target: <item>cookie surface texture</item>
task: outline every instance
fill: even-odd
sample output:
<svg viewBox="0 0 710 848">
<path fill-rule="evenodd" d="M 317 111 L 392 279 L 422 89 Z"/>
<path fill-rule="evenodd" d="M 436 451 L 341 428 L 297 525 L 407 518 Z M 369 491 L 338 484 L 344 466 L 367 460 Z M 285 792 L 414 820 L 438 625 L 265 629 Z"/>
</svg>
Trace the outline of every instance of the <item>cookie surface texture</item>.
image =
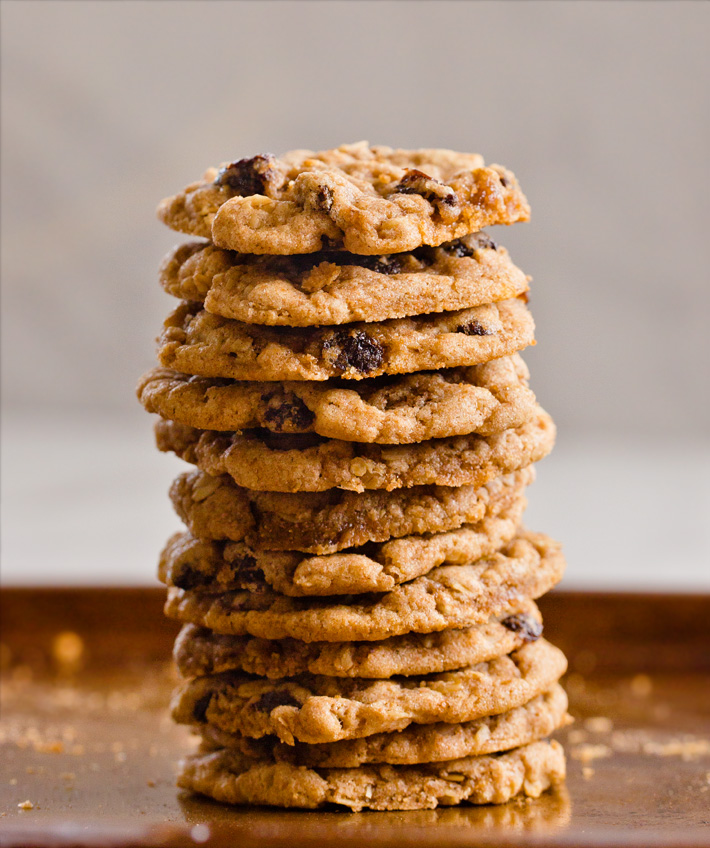
<svg viewBox="0 0 710 848">
<path fill-rule="evenodd" d="M 384 679 L 397 675 L 410 676 L 447 671 L 487 661 L 509 653 L 540 637 L 542 630 L 542 620 L 538 609 L 531 600 L 519 600 L 498 616 L 493 616 L 482 624 L 460 629 L 451 629 L 429 634 L 408 634 L 374 642 L 305 642 L 293 639 L 270 640 L 253 637 L 219 634 L 196 625 L 184 625 L 175 643 L 174 656 L 180 673 L 185 677 L 202 676 L 236 670 L 274 679 L 307 673 L 319 675 Z"/>
<path fill-rule="evenodd" d="M 436 248 L 421 248 L 417 251 L 386 256 L 361 256 L 337 250 L 285 257 L 244 255 L 220 249 L 211 244 L 193 243 L 177 246 L 165 259 L 160 270 L 160 283 L 168 293 L 182 300 L 203 302 L 208 312 L 247 323 L 268 325 L 307 326 L 379 321 L 415 315 L 462 309 L 516 297 L 527 290 L 528 278 L 511 262 L 506 250 L 484 233 L 476 233 Z"/>
<path fill-rule="evenodd" d="M 270 432 L 296 434 L 315 433 L 323 437 L 368 443 L 403 444 L 472 433 L 487 435 L 520 425 L 532 415 L 536 398 L 527 385 L 529 371 L 520 356 L 514 354 L 472 367 L 345 382 L 341 380 L 266 382 L 197 377 L 165 368 L 156 368 L 144 375 L 138 386 L 138 397 L 147 411 L 160 414 L 163 418 L 204 430 L 231 431 L 261 428 Z"/>
<path fill-rule="evenodd" d="M 159 579 L 169 586 L 210 593 L 244 590 L 261 591 L 265 580 L 276 592 L 294 597 L 346 595 L 389 591 L 397 585 L 427 573 L 437 566 L 447 564 L 466 564 L 495 553 L 511 540 L 518 530 L 526 502 L 521 485 L 497 489 L 487 503 L 482 521 L 444 533 L 405 537 L 383 543 L 370 543 L 366 550 L 350 549 L 334 554 L 311 556 L 295 551 L 266 551 L 252 549 L 244 543 L 199 539 L 188 533 L 173 534 L 161 553 L 158 571 Z"/>
<path fill-rule="evenodd" d="M 510 750 L 543 738 L 568 723 L 567 696 L 559 683 L 522 705 L 506 712 L 459 724 L 412 725 L 398 732 L 377 734 L 363 738 L 315 745 L 297 743 L 291 746 L 267 737 L 257 740 L 223 732 L 208 725 L 202 725 L 199 731 L 206 746 L 217 748 L 237 748 L 249 756 L 313 767 L 352 768 L 371 763 L 386 763 L 396 765 L 410 765 L 456 759 Z"/>
<path fill-rule="evenodd" d="M 392 491 L 372 490 L 358 493 L 337 489 L 316 493 L 285 493 L 253 491 L 237 486 L 229 476 L 212 477 L 199 471 L 182 474 L 171 484 L 170 495 L 174 508 L 193 535 L 204 539 L 243 541 L 253 548 L 263 550 L 294 550 L 318 554 L 326 554 L 372 542 L 383 542 L 394 537 L 446 531 L 479 521 L 483 518 L 488 501 L 503 489 L 528 485 L 534 480 L 535 468 L 530 466 L 515 473 L 496 478 L 478 489 L 472 486 L 451 487 L 422 486 Z"/>
<path fill-rule="evenodd" d="M 376 255 L 409 251 L 424 245 L 437 245 L 495 224 L 508 224 L 529 219 L 529 207 L 513 174 L 500 166 L 485 167 L 482 156 L 445 150 L 399 150 L 360 142 L 317 153 L 308 150 L 292 151 L 278 158 L 270 154 L 261 154 L 207 170 L 202 180 L 191 184 L 182 192 L 161 202 L 158 217 L 172 229 L 212 240 L 217 246 L 251 254 L 287 254 L 310 253 L 331 245 L 357 254 Z"/>
<path fill-rule="evenodd" d="M 534 322 L 523 300 L 516 298 L 453 312 L 417 316 L 367 324 L 356 323 L 339 327 L 294 328 L 251 325 L 213 315 L 196 303 L 182 302 L 166 319 L 159 341 L 158 357 L 163 367 L 198 376 L 265 381 L 320 381 L 336 378 L 356 380 L 387 374 L 401 374 L 424 370 L 470 366 L 513 354 L 534 343 Z"/>
<path fill-rule="evenodd" d="M 232 749 L 223 749 L 186 758 L 181 764 L 177 785 L 226 803 L 237 804 L 256 804 L 313 809 L 335 804 L 355 810 L 419 810 L 459 804 L 502 804 L 518 796 L 535 798 L 564 781 L 566 771 L 564 753 L 559 743 L 541 741 L 501 754 L 473 757 L 422 766 L 369 766 L 356 769 L 314 769 L 254 760 Z"/>
<path fill-rule="evenodd" d="M 564 573 L 565 561 L 559 545 L 545 535 L 525 531 L 498 553 L 467 565 L 441 566 L 414 580 L 398 585 L 388 593 L 324 598 L 294 598 L 277 594 L 264 583 L 247 591 L 222 593 L 217 595 L 173 588 L 169 589 L 165 612 L 169 617 L 206 627 L 218 633 L 256 636 L 267 639 L 295 638 L 305 642 L 318 641 L 379 640 L 412 632 L 425 633 L 482 623 L 505 609 L 519 597 L 537 598 L 558 583 Z"/>
<path fill-rule="evenodd" d="M 423 485 L 452 486 L 481 486 L 498 476 L 508 474 L 543 459 L 554 446 L 555 430 L 551 418 L 538 407 L 532 421 L 488 437 L 472 435 L 429 441 L 407 446 L 383 446 L 324 439 L 308 435 L 278 435 L 260 431 L 225 434 L 215 431 L 201 431 L 168 421 L 158 421 L 155 430 L 157 447 L 163 451 L 171 451 L 212 476 L 227 474 L 240 486 L 265 491 L 298 492 L 320 492 L 336 487 L 360 492 L 370 489 L 393 489 Z"/>
<path fill-rule="evenodd" d="M 296 741 L 314 744 L 366 737 L 374 734 L 402 730 L 412 724 L 460 723 L 502 713 L 522 705 L 553 686 L 565 672 L 567 664 L 561 651 L 541 638 L 506 656 L 458 670 L 422 677 L 398 677 L 387 680 L 370 680 L 307 675 L 276 681 L 266 680 L 236 673 L 199 677 L 185 683 L 173 694 L 172 715 L 177 722 L 194 725 L 207 723 L 227 732 L 252 737 L 275 736 L 290 746 Z"/>
</svg>

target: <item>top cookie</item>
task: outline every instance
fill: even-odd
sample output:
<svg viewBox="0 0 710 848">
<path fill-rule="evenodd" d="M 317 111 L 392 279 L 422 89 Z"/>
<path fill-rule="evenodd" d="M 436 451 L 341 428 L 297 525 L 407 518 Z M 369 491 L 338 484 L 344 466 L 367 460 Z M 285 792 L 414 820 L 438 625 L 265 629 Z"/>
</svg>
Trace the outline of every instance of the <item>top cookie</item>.
<svg viewBox="0 0 710 848">
<path fill-rule="evenodd" d="M 207 170 L 202 181 L 190 184 L 184 191 L 161 202 L 157 216 L 172 229 L 213 240 L 217 246 L 254 254 L 283 254 L 308 253 L 334 247 L 361 254 L 372 255 L 408 251 L 424 245 L 435 246 L 494 224 L 510 224 L 529 219 L 529 206 L 512 173 L 497 165 L 485 167 L 482 156 L 435 149 L 401 150 L 359 143 L 317 153 L 306 150 L 291 151 L 278 158 L 266 153 Z"/>
<path fill-rule="evenodd" d="M 202 302 L 208 312 L 247 323 L 296 326 L 333 325 L 358 321 L 375 322 L 421 314 L 459 310 L 515 297 L 527 290 L 529 278 L 512 263 L 505 248 L 498 245 L 482 231 L 436 246 L 393 255 L 365 256 L 334 250 L 288 256 L 259 256 L 235 253 L 204 242 L 194 242 L 177 246 L 163 261 L 160 272 L 160 284 L 170 294 L 181 299 Z"/>
</svg>

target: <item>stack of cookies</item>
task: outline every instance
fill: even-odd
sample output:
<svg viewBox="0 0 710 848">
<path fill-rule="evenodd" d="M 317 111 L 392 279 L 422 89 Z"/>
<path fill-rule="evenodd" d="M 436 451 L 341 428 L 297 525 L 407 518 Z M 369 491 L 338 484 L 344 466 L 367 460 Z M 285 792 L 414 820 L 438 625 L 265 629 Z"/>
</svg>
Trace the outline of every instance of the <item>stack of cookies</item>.
<svg viewBox="0 0 710 848">
<path fill-rule="evenodd" d="M 174 651 L 184 683 L 173 696 L 174 720 L 196 727 L 201 747 L 181 764 L 179 785 L 228 803 L 313 808 L 335 803 L 352 809 L 405 810 L 468 803 L 502 803 L 515 796 L 536 796 L 565 779 L 563 749 L 545 737 L 567 722 L 567 699 L 558 682 L 567 667 L 564 655 L 541 637 L 542 621 L 534 601 L 561 579 L 565 562 L 557 542 L 521 526 L 526 488 L 534 479 L 533 464 L 552 450 L 555 425 L 535 401 L 519 351 L 535 341 L 527 300 L 528 279 L 481 227 L 527 220 L 530 209 L 512 173 L 472 155 L 443 150 L 397 150 L 360 143 L 326 151 L 253 156 L 213 170 L 159 207 L 159 217 L 171 228 L 206 240 L 179 245 L 161 266 L 161 285 L 181 302 L 167 319 L 159 342 L 159 367 L 143 377 L 138 396 L 147 410 L 158 414 L 157 445 L 196 466 L 173 482 L 171 499 L 187 530 L 170 538 L 160 560 L 160 577 L 168 586 L 167 615 L 183 623 Z"/>
</svg>

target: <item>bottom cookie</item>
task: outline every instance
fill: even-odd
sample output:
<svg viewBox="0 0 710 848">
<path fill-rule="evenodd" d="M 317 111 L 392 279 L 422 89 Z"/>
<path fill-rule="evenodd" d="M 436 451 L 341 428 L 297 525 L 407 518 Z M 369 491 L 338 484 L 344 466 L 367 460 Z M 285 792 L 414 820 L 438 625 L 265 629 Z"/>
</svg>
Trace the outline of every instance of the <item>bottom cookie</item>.
<svg viewBox="0 0 710 848">
<path fill-rule="evenodd" d="M 335 768 L 313 769 L 302 766 L 252 759 L 233 749 L 222 749 L 208 753 L 198 753 L 182 761 L 178 778 L 179 786 L 229 804 L 245 804 L 314 809 L 331 804 L 344 806 L 354 810 L 404 810 L 433 809 L 440 805 L 449 806 L 464 802 L 472 804 L 501 804 L 517 796 L 537 797 L 548 789 L 561 783 L 565 777 L 565 761 L 563 749 L 556 741 L 539 741 L 502 754 L 469 757 L 427 765 L 407 766 L 378 765 L 355 768 Z"/>
</svg>

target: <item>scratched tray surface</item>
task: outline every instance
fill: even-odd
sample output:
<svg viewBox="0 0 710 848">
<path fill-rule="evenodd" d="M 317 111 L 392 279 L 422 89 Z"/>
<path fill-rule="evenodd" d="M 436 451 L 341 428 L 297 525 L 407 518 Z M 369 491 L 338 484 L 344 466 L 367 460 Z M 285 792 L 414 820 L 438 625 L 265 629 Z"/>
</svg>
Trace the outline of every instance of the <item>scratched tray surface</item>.
<svg viewBox="0 0 710 848">
<path fill-rule="evenodd" d="M 0 715 L 0 845 L 138 845 L 343 846 L 606 845 L 710 845 L 710 597 L 554 593 L 541 601 L 547 636 L 569 654 L 571 670 L 566 679 L 575 724 L 558 735 L 568 751 L 567 787 L 542 799 L 496 807 L 462 807 L 402 813 L 305 812 L 225 807 L 174 788 L 175 761 L 195 744 L 187 729 L 174 726 L 166 714 L 170 691 L 177 679 L 169 658 L 175 626 L 161 617 L 161 590 L 5 590 L 2 613 Z"/>
</svg>

